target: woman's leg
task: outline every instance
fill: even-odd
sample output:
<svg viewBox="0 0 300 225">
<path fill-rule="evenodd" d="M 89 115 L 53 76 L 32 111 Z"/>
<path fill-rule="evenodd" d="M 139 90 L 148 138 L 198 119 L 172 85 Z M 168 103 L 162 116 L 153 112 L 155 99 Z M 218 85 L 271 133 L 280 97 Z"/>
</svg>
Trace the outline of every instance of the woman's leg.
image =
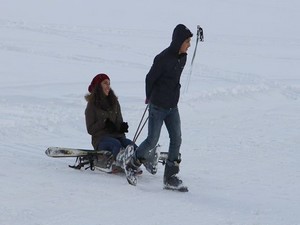
<svg viewBox="0 0 300 225">
<path fill-rule="evenodd" d="M 122 147 L 121 143 L 118 139 L 110 137 L 104 137 L 100 142 L 98 146 L 98 150 L 104 150 L 112 152 L 113 155 L 116 160 L 116 157 L 120 151 L 120 150 Z"/>
</svg>

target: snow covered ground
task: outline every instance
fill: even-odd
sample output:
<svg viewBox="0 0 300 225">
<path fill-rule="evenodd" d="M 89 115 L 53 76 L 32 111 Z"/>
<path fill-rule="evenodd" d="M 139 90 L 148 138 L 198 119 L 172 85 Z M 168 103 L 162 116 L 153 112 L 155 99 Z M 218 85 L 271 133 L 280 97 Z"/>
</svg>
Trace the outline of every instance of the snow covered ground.
<svg viewBox="0 0 300 225">
<path fill-rule="evenodd" d="M 134 0 L 123 1 L 69 0 L 61 1 L 13 0 L 7 1 L 1 0 L 0 17 L 0 188 L 0 225 L 74 225 L 79 224 L 100 225 L 104 224 L 121 225 L 141 224 L 146 225 L 164 224 L 243 225 L 300 225 L 300 195 L 300 76 L 299 1 L 217 0 L 156 1 Z M 182 94 L 180 104 L 183 133 L 181 177 L 191 191 L 187 193 L 178 193 L 162 189 L 163 166 L 160 165 L 157 175 L 143 174 L 136 187 L 129 186 L 123 175 L 110 175 L 99 172 L 71 170 L 68 165 L 73 163 L 73 159 L 52 159 L 43 154 L 48 146 L 91 148 L 90 137 L 86 131 L 84 119 L 85 100 L 88 84 L 97 73 L 104 72 L 110 75 L 112 86 L 119 98 L 125 120 L 129 122 L 130 130 L 127 136 L 132 139 L 145 107 L 144 100 L 144 80 L 155 55 L 169 45 L 173 28 L 179 23 L 185 23 L 194 33 L 198 24 L 204 28 L 205 42 L 199 44 L 190 84 L 186 92 Z M 192 53 L 195 45 L 195 38 L 189 51 L 189 59 L 182 77 L 182 90 L 186 87 Z M 162 152 L 168 149 L 168 134 L 164 128 L 160 140 Z M 146 134 L 145 129 L 138 140 L 138 144 L 143 140 Z"/>
</svg>

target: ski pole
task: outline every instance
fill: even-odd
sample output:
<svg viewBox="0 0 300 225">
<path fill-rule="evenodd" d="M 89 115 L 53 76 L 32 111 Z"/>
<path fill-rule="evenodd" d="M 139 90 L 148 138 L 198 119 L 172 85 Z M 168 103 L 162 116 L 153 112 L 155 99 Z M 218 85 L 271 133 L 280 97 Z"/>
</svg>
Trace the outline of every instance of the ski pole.
<svg viewBox="0 0 300 225">
<path fill-rule="evenodd" d="M 147 122 L 149 117 L 147 117 L 142 126 L 143 127 L 140 127 L 144 118 L 146 112 L 149 106 L 149 105 L 148 103 L 144 111 L 144 112 L 140 121 L 137 129 L 133 139 L 133 143 L 135 143 L 142 130 Z"/>
<path fill-rule="evenodd" d="M 203 29 L 199 26 L 201 25 L 197 25 L 197 35 L 195 47 L 193 55 L 191 62 L 190 70 L 187 78 L 187 83 L 186 83 L 184 92 L 187 92 L 188 90 L 190 80 L 192 72 L 194 59 L 195 59 L 198 43 L 199 41 L 203 42 L 204 40 Z"/>
</svg>

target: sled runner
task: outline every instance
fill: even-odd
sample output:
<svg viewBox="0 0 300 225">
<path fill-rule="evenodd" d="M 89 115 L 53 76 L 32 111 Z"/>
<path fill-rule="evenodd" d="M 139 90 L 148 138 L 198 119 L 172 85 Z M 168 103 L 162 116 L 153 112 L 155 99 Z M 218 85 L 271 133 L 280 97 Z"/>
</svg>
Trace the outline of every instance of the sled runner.
<svg viewBox="0 0 300 225">
<path fill-rule="evenodd" d="M 76 158 L 74 165 L 69 165 L 70 168 L 81 169 L 81 168 L 94 170 L 96 169 L 108 173 L 113 173 L 124 172 L 124 164 L 122 156 L 121 156 L 116 160 L 113 159 L 113 156 L 110 151 L 102 150 L 76 149 L 77 148 L 54 147 L 49 147 L 45 152 L 46 155 L 50 157 L 57 158 L 72 157 Z M 160 152 L 158 162 L 165 164 L 168 157 L 168 152 Z"/>
</svg>

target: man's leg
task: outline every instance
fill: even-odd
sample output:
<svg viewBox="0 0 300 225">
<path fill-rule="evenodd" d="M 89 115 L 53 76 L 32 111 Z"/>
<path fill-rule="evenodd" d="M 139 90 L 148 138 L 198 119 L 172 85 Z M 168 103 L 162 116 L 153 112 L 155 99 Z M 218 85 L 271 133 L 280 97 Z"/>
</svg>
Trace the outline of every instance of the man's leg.
<svg viewBox="0 0 300 225">
<path fill-rule="evenodd" d="M 177 161 L 179 158 L 179 152 L 182 141 L 181 134 L 181 122 L 179 113 L 178 108 L 175 108 L 171 110 L 168 115 L 165 119 L 165 124 L 169 134 L 170 142 L 169 147 L 169 151 L 168 160 L 174 162 L 172 161 Z"/>
<path fill-rule="evenodd" d="M 169 189 L 176 190 L 184 192 L 188 192 L 188 188 L 185 186 L 183 186 L 183 182 L 175 175 L 179 173 L 179 166 L 180 162 L 179 157 L 179 151 L 181 144 L 182 141 L 181 136 L 181 125 L 179 113 L 177 108 L 173 109 L 172 109 L 166 118 L 165 121 L 166 126 L 169 133 L 170 141 L 170 143 L 168 155 L 168 159 L 165 165 L 164 178 L 163 183 L 164 181 L 164 188 Z"/>
</svg>

